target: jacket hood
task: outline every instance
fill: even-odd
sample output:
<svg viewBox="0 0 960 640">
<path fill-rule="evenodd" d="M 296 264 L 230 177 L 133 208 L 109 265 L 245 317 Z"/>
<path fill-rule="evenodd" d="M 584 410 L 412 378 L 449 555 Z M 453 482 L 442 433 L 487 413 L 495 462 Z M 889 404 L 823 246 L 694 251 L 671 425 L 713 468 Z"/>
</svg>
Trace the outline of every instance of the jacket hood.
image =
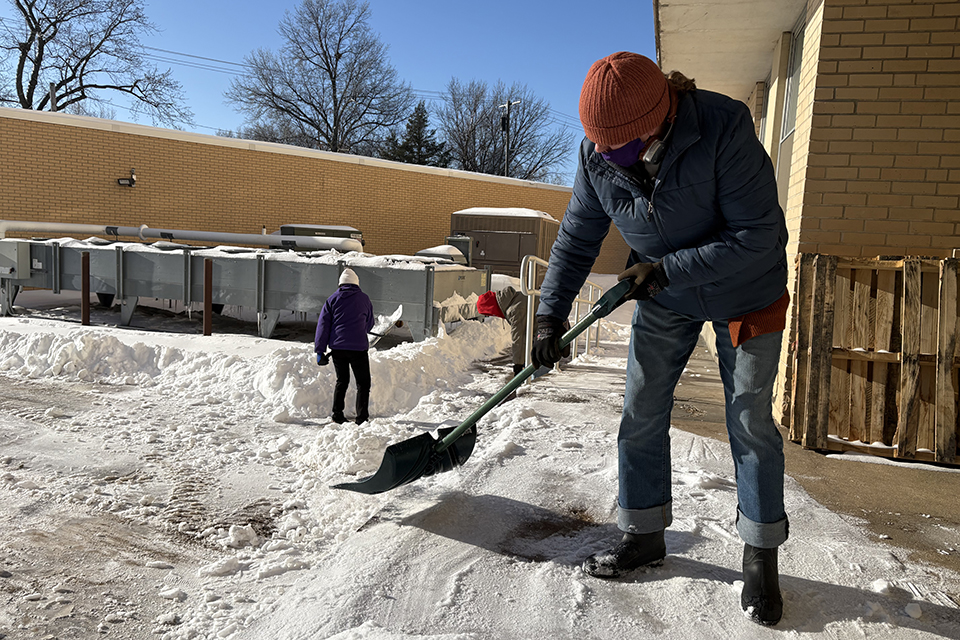
<svg viewBox="0 0 960 640">
<path fill-rule="evenodd" d="M 477 301 L 477 310 L 479 314 L 487 316 L 505 317 L 496 299 L 496 292 L 491 290 L 480 295 Z"/>
</svg>

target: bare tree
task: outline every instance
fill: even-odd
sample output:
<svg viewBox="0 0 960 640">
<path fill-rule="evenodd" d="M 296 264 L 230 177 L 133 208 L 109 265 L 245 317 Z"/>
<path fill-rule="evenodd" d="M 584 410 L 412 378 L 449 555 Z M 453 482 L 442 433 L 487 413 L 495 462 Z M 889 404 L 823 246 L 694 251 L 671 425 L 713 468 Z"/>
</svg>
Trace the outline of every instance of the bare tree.
<svg viewBox="0 0 960 640">
<path fill-rule="evenodd" d="M 15 18 L 0 19 L 0 52 L 5 70 L 13 70 L 12 76 L 4 74 L 0 91 L 0 103 L 13 104 L 32 110 L 69 110 L 85 102 L 105 103 L 103 92 L 118 92 L 133 97 L 132 112 L 149 114 L 154 122 L 172 126 L 192 122 L 192 112 L 185 106 L 181 85 L 173 79 L 170 70 L 162 72 L 145 62 L 138 37 L 158 30 L 146 17 L 142 0 L 7 0 L 15 10 Z M 82 112 L 97 113 L 95 108 L 85 108 Z M 55 104 L 51 104 L 52 83 Z"/>
<path fill-rule="evenodd" d="M 495 174 L 499 165 L 502 174 L 503 154 L 502 144 L 498 147 L 496 143 L 499 118 L 493 101 L 489 99 L 487 85 L 481 81 L 472 81 L 463 86 L 457 78 L 452 78 L 448 84 L 444 97 L 445 103 L 438 113 L 441 134 L 445 140 L 452 157 L 453 166 L 468 171 Z"/>
<path fill-rule="evenodd" d="M 368 27 L 370 12 L 368 3 L 355 0 L 304 0 L 296 10 L 286 14 L 278 29 L 286 42 L 277 54 L 261 49 L 253 52 L 245 60 L 249 70 L 243 77 L 234 80 L 225 96 L 254 122 L 266 120 L 297 132 L 309 141 L 311 147 L 338 152 L 371 154 L 380 146 L 392 128 L 405 120 L 411 109 L 413 98 L 409 87 L 398 80 L 396 70 L 388 63 L 387 48 Z"/>
<path fill-rule="evenodd" d="M 505 110 L 499 107 L 509 102 L 520 102 L 511 106 L 509 118 L 509 177 L 538 181 L 558 181 L 557 170 L 571 152 L 574 135 L 565 127 L 553 128 L 549 104 L 535 95 L 526 85 L 514 84 L 508 88 L 500 81 L 491 89 L 482 81 L 472 81 L 465 85 L 454 77 L 448 84 L 444 97 L 445 105 L 439 112 L 440 130 L 453 157 L 453 166 L 464 170 L 503 176 L 505 167 L 504 156 L 506 137 L 503 129 Z"/>
</svg>

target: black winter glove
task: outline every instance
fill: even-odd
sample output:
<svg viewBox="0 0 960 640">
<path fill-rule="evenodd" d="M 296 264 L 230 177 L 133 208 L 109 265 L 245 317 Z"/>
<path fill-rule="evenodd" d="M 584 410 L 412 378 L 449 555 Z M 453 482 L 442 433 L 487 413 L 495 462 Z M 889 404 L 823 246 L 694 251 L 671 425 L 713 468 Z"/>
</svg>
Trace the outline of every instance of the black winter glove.
<svg viewBox="0 0 960 640">
<path fill-rule="evenodd" d="M 557 363 L 561 358 L 560 340 L 565 332 L 563 320 L 552 316 L 537 316 L 537 329 L 532 345 L 531 360 L 538 368 L 542 366 L 551 366 Z"/>
<path fill-rule="evenodd" d="M 634 284 L 630 291 L 625 295 L 625 299 L 645 301 L 661 293 L 669 284 L 661 261 L 657 263 L 639 263 L 635 264 L 618 275 L 618 282 L 629 278 Z"/>
<path fill-rule="evenodd" d="M 328 353 L 319 354 L 318 352 L 317 357 L 317 364 L 320 366 L 325 366 L 329 364 L 330 358 Z"/>
</svg>

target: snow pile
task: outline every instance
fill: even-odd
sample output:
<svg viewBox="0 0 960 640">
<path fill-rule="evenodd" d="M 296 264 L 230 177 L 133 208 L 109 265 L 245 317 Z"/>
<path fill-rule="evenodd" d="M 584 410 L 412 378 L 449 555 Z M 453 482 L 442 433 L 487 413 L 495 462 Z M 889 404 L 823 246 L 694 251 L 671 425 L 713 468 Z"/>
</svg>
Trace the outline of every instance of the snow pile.
<svg viewBox="0 0 960 640">
<path fill-rule="evenodd" d="M 329 410 L 335 373 L 333 367 L 317 368 L 312 345 L 285 346 L 281 342 L 266 354 L 250 358 L 234 355 L 223 357 L 202 350 L 197 342 L 191 349 L 140 342 L 148 336 L 132 332 L 120 336 L 99 329 L 57 327 L 62 331 L 0 332 L 0 371 L 9 376 L 30 379 L 61 377 L 80 381 L 158 387 L 158 390 L 179 396 L 200 394 L 209 403 L 228 401 L 237 407 L 264 412 L 284 420 L 325 416 Z M 468 322 L 452 336 L 399 345 L 386 356 L 371 351 L 371 411 L 375 414 L 390 414 L 411 410 L 424 396 L 438 389 L 456 388 L 470 379 L 469 368 L 472 361 L 489 359 L 510 344 L 509 328 L 498 322 Z M 50 322 L 39 321 L 40 326 L 53 326 Z"/>
<path fill-rule="evenodd" d="M 311 344 L 226 335 L 207 337 L 131 329 L 94 328 L 24 316 L 0 319 L 0 545 L 0 637 L 116 637 L 128 640 L 315 640 L 461 640 L 487 638 L 759 638 L 789 635 L 806 638 L 953 638 L 960 627 L 959 576 L 915 564 L 817 503 L 788 478 L 787 501 L 792 536 L 781 552 L 786 617 L 776 629 L 760 628 L 742 617 L 738 603 L 741 543 L 735 531 L 736 491 L 728 444 L 673 430 L 675 523 L 667 532 L 668 557 L 663 566 L 610 582 L 589 578 L 578 569 L 582 559 L 615 541 L 616 443 L 626 358 L 627 322 L 605 320 L 601 348 L 520 389 L 517 398 L 495 408 L 480 420 L 477 447 L 465 466 L 373 496 L 331 489 L 329 485 L 373 473 L 386 445 L 441 426 L 455 426 L 509 380 L 509 329 L 503 322 L 465 322 L 433 339 L 371 352 L 373 419 L 361 425 L 328 421 L 334 376 L 332 367 L 316 367 Z"/>
</svg>

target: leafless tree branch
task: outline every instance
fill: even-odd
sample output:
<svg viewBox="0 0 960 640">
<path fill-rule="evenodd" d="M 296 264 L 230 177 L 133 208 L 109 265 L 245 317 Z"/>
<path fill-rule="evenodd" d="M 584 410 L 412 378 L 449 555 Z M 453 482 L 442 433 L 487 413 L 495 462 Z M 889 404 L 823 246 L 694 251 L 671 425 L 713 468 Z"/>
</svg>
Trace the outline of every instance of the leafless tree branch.
<svg viewBox="0 0 960 640">
<path fill-rule="evenodd" d="M 413 100 L 410 87 L 399 81 L 395 69 L 389 64 L 386 47 L 368 27 L 369 5 L 355 0 L 304 0 L 295 10 L 286 14 L 278 29 L 286 42 L 277 53 L 255 50 L 245 59 L 249 72 L 234 81 L 226 96 L 253 123 L 245 130 L 266 131 L 263 126 L 270 125 L 277 131 L 297 132 L 295 139 L 309 142 L 305 146 L 338 152 L 371 153 L 379 147 L 392 129 L 405 120 L 411 109 Z"/>
<path fill-rule="evenodd" d="M 0 69 L 14 68 L 13 74 L 4 73 L 0 86 L 0 104 L 13 104 L 22 108 L 36 110 L 62 109 L 79 105 L 86 101 L 98 103 L 102 110 L 105 93 L 116 92 L 133 97 L 133 111 L 150 115 L 155 124 L 174 126 L 192 122 L 192 114 L 185 104 L 181 85 L 173 79 L 171 70 L 161 71 L 145 61 L 139 39 L 141 35 L 155 32 L 156 28 L 145 16 L 143 0 L 8 0 L 16 12 L 16 18 L 4 20 L 0 26 Z M 51 105 L 49 86 L 53 84 L 56 105 Z M 83 109 L 89 114 L 98 109 Z"/>
<path fill-rule="evenodd" d="M 472 81 L 464 85 L 456 77 L 448 83 L 444 96 L 445 104 L 439 113 L 440 131 L 453 157 L 452 165 L 465 170 L 503 176 L 506 137 L 501 128 L 501 117 L 506 114 L 500 107 L 508 102 L 521 101 L 511 106 L 509 122 L 510 138 L 510 177 L 545 182 L 572 151 L 573 134 L 564 127 L 557 129 L 551 127 L 549 104 L 534 94 L 526 85 L 514 84 L 508 88 L 500 81 L 491 88 L 482 81 Z"/>
</svg>

